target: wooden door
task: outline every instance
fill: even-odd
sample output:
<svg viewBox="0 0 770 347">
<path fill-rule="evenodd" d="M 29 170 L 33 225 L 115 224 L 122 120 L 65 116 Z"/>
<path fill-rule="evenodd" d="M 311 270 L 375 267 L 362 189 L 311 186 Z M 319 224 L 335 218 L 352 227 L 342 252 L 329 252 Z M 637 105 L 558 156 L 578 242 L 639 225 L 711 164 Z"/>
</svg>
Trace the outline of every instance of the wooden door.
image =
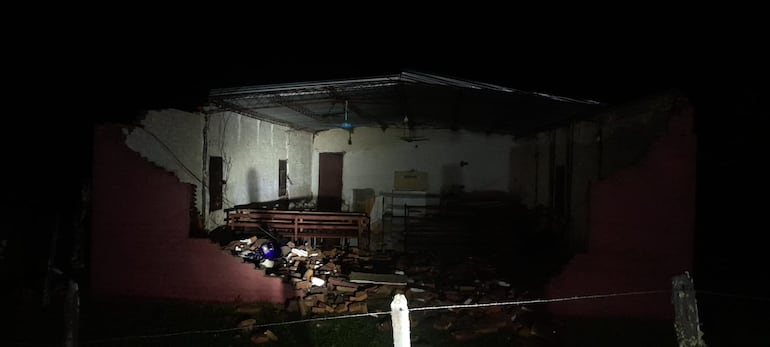
<svg viewBox="0 0 770 347">
<path fill-rule="evenodd" d="M 319 172 L 318 195 L 318 211 L 340 211 L 342 200 L 342 177 L 343 153 L 319 153 Z"/>
</svg>

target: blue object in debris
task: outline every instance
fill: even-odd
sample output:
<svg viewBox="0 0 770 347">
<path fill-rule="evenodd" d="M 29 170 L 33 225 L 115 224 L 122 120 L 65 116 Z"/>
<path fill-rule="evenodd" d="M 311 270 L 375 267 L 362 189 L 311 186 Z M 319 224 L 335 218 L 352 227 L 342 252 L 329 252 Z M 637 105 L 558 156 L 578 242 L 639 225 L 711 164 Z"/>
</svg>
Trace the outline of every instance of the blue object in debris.
<svg viewBox="0 0 770 347">
<path fill-rule="evenodd" d="M 244 262 L 255 262 L 259 260 L 259 255 L 257 252 L 251 251 L 247 251 L 240 254 L 240 255 L 243 259 Z"/>
<path fill-rule="evenodd" d="M 278 248 L 277 250 L 273 242 L 264 242 L 258 249 L 259 255 L 261 259 L 275 259 L 281 257 L 280 248 Z"/>
</svg>

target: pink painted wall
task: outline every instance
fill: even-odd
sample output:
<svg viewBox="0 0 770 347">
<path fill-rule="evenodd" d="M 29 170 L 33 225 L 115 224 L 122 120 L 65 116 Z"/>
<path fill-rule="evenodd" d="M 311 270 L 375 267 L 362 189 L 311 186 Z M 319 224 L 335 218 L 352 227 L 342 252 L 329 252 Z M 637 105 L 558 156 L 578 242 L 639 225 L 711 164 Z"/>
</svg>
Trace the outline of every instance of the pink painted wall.
<svg viewBox="0 0 770 347">
<path fill-rule="evenodd" d="M 672 113 L 666 132 L 652 144 L 645 158 L 635 165 L 624 169 L 592 186 L 590 193 L 589 245 L 587 253 L 578 254 L 546 288 L 546 297 L 554 297 L 621 292 L 671 289 L 671 277 L 693 269 L 694 253 L 696 154 L 696 139 L 693 129 L 693 113 L 691 107 L 685 105 Z M 669 319 L 674 317 L 669 293 L 645 296 L 628 296 L 606 299 L 567 302 L 549 305 L 550 310 L 559 315 L 602 317 L 623 317 Z"/>
<path fill-rule="evenodd" d="M 283 303 L 287 297 L 293 296 L 293 291 L 278 278 L 265 277 L 263 271 L 254 269 L 253 264 L 244 264 L 237 258 L 220 250 L 218 246 L 207 239 L 189 239 L 190 211 L 193 186 L 179 182 L 174 175 L 148 162 L 127 147 L 120 126 L 102 126 L 95 129 L 93 167 L 93 191 L 91 273 L 92 292 L 99 296 L 125 296 L 155 298 L 167 298 L 226 302 L 236 300 Z"/>
</svg>

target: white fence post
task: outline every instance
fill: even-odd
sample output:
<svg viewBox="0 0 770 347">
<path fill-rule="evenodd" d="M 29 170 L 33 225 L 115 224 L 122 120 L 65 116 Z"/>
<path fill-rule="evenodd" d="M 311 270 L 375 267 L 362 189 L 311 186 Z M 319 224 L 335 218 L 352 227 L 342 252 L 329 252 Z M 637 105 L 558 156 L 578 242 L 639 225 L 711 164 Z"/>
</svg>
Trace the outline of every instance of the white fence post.
<svg viewBox="0 0 770 347">
<path fill-rule="evenodd" d="M 409 311 L 406 297 L 402 294 L 396 294 L 391 304 L 391 314 L 392 324 L 394 343 L 394 347 L 410 347 L 410 328 Z"/>
</svg>

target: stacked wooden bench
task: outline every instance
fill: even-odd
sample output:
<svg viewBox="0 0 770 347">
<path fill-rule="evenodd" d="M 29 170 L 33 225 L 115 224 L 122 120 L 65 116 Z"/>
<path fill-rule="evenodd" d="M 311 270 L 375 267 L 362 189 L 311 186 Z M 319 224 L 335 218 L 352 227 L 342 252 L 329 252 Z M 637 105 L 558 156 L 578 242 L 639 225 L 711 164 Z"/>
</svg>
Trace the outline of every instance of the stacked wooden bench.
<svg viewBox="0 0 770 347">
<path fill-rule="evenodd" d="M 282 236 L 292 237 L 296 240 L 314 237 L 323 238 L 348 238 L 355 237 L 361 242 L 363 234 L 369 232 L 369 217 L 366 213 L 343 212 L 326 212 L 254 209 L 242 208 L 226 209 L 226 223 L 232 230 L 256 230 L 262 228 L 274 231 Z"/>
</svg>

